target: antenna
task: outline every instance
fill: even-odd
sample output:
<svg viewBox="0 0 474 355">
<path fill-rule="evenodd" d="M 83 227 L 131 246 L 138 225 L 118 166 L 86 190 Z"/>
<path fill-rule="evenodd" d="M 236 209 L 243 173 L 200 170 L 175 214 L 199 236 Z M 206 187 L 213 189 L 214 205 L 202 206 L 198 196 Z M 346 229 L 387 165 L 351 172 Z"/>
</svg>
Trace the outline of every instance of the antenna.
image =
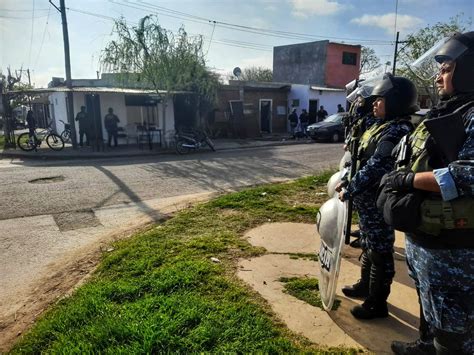
<svg viewBox="0 0 474 355">
<path fill-rule="evenodd" d="M 233 70 L 233 75 L 237 77 L 240 81 L 240 77 L 242 73 L 241 69 L 239 67 L 235 67 Z"/>
</svg>

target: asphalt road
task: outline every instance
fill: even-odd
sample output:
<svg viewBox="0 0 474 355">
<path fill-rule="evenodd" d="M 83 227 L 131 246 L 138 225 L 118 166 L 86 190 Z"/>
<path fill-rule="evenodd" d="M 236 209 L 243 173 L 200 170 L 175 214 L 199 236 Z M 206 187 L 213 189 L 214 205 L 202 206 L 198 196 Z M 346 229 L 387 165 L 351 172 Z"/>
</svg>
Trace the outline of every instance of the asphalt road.
<svg viewBox="0 0 474 355">
<path fill-rule="evenodd" d="M 193 154 L 186 156 L 165 155 L 142 158 L 137 157 L 96 160 L 44 161 L 11 162 L 4 160 L 0 160 L 0 220 L 15 218 L 84 210 L 111 205 L 211 191 L 222 191 L 279 180 L 290 179 L 316 173 L 329 168 L 337 166 L 342 155 L 342 144 L 311 143 L 296 145 L 254 148 Z"/>
</svg>

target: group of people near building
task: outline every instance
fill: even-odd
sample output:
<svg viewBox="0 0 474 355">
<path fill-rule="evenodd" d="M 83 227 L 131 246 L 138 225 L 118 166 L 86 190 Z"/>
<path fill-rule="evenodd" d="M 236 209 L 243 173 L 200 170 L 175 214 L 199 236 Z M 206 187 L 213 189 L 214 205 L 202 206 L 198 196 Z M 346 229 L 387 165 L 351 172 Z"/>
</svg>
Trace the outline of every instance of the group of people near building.
<svg viewBox="0 0 474 355">
<path fill-rule="evenodd" d="M 288 117 L 289 125 L 291 134 L 293 139 L 303 137 L 307 137 L 307 129 L 310 122 L 310 117 L 306 109 L 302 109 L 300 114 L 298 117 L 297 109 L 294 108 Z M 328 116 L 328 112 L 324 108 L 322 104 L 316 114 L 315 122 L 320 122 L 324 120 Z M 345 112 L 341 104 L 337 104 L 337 112 Z"/>
<path fill-rule="evenodd" d="M 96 130 L 101 130 L 101 127 L 94 127 L 94 123 L 90 115 L 86 111 L 86 106 L 81 106 L 80 112 L 76 115 L 75 119 L 79 124 L 79 145 L 82 147 L 84 144 L 84 137 L 85 139 L 85 143 L 88 147 L 92 139 L 93 133 Z M 113 139 L 115 148 L 117 146 L 118 132 L 118 124 L 120 121 L 118 117 L 113 113 L 113 108 L 109 108 L 107 114 L 104 118 L 104 125 L 107 132 L 108 138 L 108 146 L 111 147 L 112 139 Z"/>
<path fill-rule="evenodd" d="M 361 258 L 361 279 L 353 285 L 344 287 L 342 291 L 348 297 L 363 298 L 365 302 L 352 308 L 351 313 L 357 320 L 388 317 L 387 301 L 395 273 L 393 253 L 394 249 L 395 229 L 405 232 L 406 254 L 409 275 L 413 278 L 419 298 L 420 310 L 419 339 L 411 343 L 394 341 L 391 348 L 395 354 L 474 354 L 474 76 L 474 31 L 449 37 L 420 60 L 436 62 L 439 69 L 434 78 L 440 101 L 415 128 L 409 117 L 417 110 L 417 92 L 414 83 L 406 78 L 387 74 L 373 86 L 370 93 L 357 95 L 351 111 L 356 118 L 347 142 L 357 158 L 355 174 L 344 179 L 336 188 L 341 201 L 352 199 L 359 215 Z"/>
</svg>

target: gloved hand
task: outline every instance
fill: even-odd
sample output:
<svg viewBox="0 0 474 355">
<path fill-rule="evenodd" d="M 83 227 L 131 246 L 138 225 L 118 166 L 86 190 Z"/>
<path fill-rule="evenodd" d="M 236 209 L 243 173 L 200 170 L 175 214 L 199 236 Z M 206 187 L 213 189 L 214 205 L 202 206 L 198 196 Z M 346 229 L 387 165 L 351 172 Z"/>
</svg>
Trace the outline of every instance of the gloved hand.
<svg viewBox="0 0 474 355">
<path fill-rule="evenodd" d="M 341 191 L 340 191 L 338 196 L 339 200 L 343 202 L 347 200 L 351 197 L 349 192 L 347 190 L 343 190 Z"/>
<path fill-rule="evenodd" d="M 407 170 L 396 170 L 387 174 L 384 178 L 385 183 L 388 188 L 397 191 L 402 192 L 406 192 L 414 190 L 413 184 L 415 173 L 411 171 Z"/>
</svg>

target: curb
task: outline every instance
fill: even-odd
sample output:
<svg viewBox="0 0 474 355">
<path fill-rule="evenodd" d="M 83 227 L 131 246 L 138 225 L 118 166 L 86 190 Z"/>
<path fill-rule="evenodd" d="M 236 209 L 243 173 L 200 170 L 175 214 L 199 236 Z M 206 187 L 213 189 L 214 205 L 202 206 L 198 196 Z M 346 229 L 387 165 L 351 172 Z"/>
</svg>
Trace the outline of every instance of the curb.
<svg viewBox="0 0 474 355">
<path fill-rule="evenodd" d="M 43 154 L 40 152 L 24 152 L 17 150 L 11 151 L 0 150 L 0 159 L 5 158 L 13 158 L 31 160 L 69 160 L 92 159 L 106 159 L 132 157 L 147 157 L 151 156 L 176 154 L 174 150 L 168 149 L 169 150 L 147 152 L 115 153 L 100 153 L 96 154 L 92 153 L 83 155 L 72 154 L 54 155 L 50 152 Z M 233 147 L 224 147 L 222 148 L 216 147 L 217 152 L 243 149 L 260 148 L 274 146 L 278 146 L 302 144 L 309 144 L 314 142 L 312 141 L 293 141 L 287 140 L 285 141 L 274 141 L 267 144 L 252 144 Z M 193 153 L 182 155 L 184 156 L 192 155 Z"/>
</svg>

